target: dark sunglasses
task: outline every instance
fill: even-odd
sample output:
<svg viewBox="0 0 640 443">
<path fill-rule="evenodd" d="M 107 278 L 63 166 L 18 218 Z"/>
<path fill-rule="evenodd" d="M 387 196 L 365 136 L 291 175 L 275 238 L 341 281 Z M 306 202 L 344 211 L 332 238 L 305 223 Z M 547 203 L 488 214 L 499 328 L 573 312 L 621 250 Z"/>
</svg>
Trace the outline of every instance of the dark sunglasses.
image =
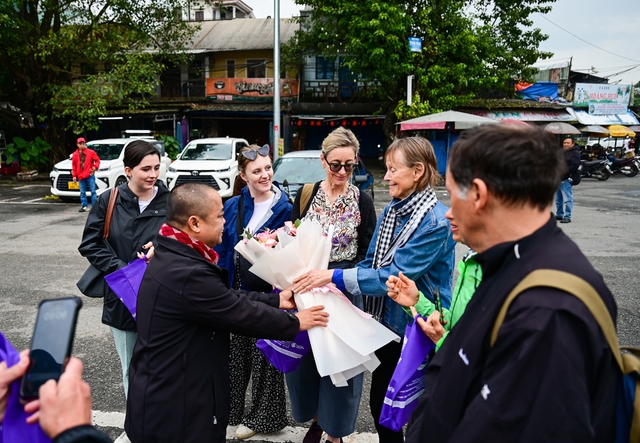
<svg viewBox="0 0 640 443">
<path fill-rule="evenodd" d="M 259 154 L 264 157 L 268 156 L 270 148 L 269 145 L 266 144 L 256 150 L 254 149 L 243 151 L 241 153 L 244 157 L 251 161 L 255 160 L 256 159 L 258 154 Z"/>
<path fill-rule="evenodd" d="M 346 173 L 351 173 L 356 166 L 357 166 L 357 161 L 356 163 L 352 163 L 342 164 L 338 162 L 328 162 L 328 161 L 325 155 L 325 162 L 326 160 L 329 167 L 329 169 L 333 172 L 339 172 L 343 167 Z"/>
</svg>

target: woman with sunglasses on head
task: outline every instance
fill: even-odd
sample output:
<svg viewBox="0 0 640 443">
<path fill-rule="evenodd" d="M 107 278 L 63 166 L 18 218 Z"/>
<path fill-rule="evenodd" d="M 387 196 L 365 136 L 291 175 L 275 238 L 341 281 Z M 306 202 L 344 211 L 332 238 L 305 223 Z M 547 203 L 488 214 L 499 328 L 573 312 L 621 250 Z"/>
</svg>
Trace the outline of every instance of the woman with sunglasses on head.
<svg viewBox="0 0 640 443">
<path fill-rule="evenodd" d="M 385 326 L 401 337 L 412 318 L 404 312 L 403 307 L 388 297 L 386 283 L 390 275 L 396 275 L 400 272 L 415 282 L 419 290 L 432 302 L 437 288 L 441 296 L 442 305 L 445 309 L 450 307 L 455 255 L 455 245 L 449 221 L 444 217 L 448 207 L 439 202 L 433 188 L 439 179 L 435 154 L 429 141 L 421 137 L 408 137 L 395 140 L 388 148 L 384 157 L 387 170 L 384 179 L 389 183 L 389 193 L 392 199 L 379 218 L 371 244 L 365 258 L 352 269 L 336 270 L 313 270 L 298 277 L 291 289 L 298 294 L 332 282 L 350 297 L 364 297 L 365 311 L 371 314 Z M 375 352 L 381 363 L 372 374 L 370 393 L 370 409 L 381 443 L 401 443 L 404 439 L 402 430 L 396 432 L 380 424 L 380 415 L 389 383 L 398 361 L 402 347 L 401 343 L 391 342 Z"/>
<path fill-rule="evenodd" d="M 291 220 L 308 219 L 319 221 L 325 232 L 333 225 L 332 244 L 329 266 L 330 270 L 351 268 L 365 256 L 374 231 L 376 216 L 373 202 L 369 196 L 350 183 L 351 174 L 358 161 L 359 142 L 350 130 L 340 127 L 328 135 L 323 142 L 321 160 L 327 174 L 326 179 L 314 184 L 307 184 L 298 191 L 291 216 Z M 329 377 L 320 377 L 317 371 L 313 353 L 308 352 L 297 369 L 285 375 L 290 395 L 293 418 L 299 422 L 314 420 L 304 439 L 303 443 L 319 443 L 324 431 L 328 433 L 327 442 L 341 442 L 342 438 L 354 432 L 363 385 L 363 373 L 350 379 L 347 387 L 335 387 Z M 354 305 L 362 309 L 362 297 L 352 297 L 346 294 Z"/>
<path fill-rule="evenodd" d="M 214 249 L 220 254 L 219 265 L 228 270 L 229 284 L 232 288 L 268 292 L 273 289 L 271 285 L 249 272 L 250 264 L 233 249 L 247 229 L 253 233 L 265 230 L 272 230 L 281 227 L 289 220 L 292 206 L 288 197 L 273 181 L 273 170 L 268 145 L 261 146 L 251 145 L 241 149 L 238 156 L 239 176 L 247 183 L 238 196 L 230 198 L 224 205 L 225 224 L 222 243 Z M 257 433 L 270 433 L 279 431 L 287 425 L 285 392 L 283 374 L 272 366 L 256 347 L 256 339 L 248 337 L 232 334 L 230 357 L 231 401 L 229 425 L 241 425 L 236 432 L 236 437 L 241 439 L 248 438 Z M 245 414 L 245 395 L 250 377 L 252 381 L 252 397 L 249 409 Z"/>
</svg>

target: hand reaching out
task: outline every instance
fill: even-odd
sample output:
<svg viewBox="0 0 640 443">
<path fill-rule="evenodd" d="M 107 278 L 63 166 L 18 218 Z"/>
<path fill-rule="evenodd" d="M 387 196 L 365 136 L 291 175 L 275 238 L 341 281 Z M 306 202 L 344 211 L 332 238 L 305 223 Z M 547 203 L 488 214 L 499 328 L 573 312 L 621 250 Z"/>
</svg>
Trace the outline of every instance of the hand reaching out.
<svg viewBox="0 0 640 443">
<path fill-rule="evenodd" d="M 407 277 L 401 272 L 399 272 L 397 277 L 392 275 L 388 279 L 386 283 L 388 290 L 388 296 L 397 303 L 405 307 L 411 307 L 418 303 L 419 293 L 415 282 Z"/>
<path fill-rule="evenodd" d="M 298 318 L 300 322 L 300 331 L 311 329 L 312 327 L 319 326 L 325 327 L 327 326 L 329 314 L 323 310 L 324 306 L 319 305 L 300 311 L 295 314 Z"/>
<path fill-rule="evenodd" d="M 294 284 L 290 288 L 297 293 L 302 293 L 307 292 L 314 288 L 320 287 L 325 285 L 331 283 L 333 275 L 333 270 L 312 270 L 300 276 L 294 280 Z"/>
</svg>

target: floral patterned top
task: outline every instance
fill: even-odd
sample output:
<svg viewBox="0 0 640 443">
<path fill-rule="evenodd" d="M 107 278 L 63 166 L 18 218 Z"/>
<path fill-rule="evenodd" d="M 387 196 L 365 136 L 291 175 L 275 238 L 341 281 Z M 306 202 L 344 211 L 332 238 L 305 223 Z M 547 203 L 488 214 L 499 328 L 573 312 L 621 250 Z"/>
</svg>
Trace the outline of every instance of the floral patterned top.
<svg viewBox="0 0 640 443">
<path fill-rule="evenodd" d="M 344 260 L 352 260 L 356 257 L 358 250 L 358 228 L 361 222 L 361 216 L 358 203 L 360 190 L 350 183 L 346 194 L 339 196 L 333 204 L 323 189 L 320 186 L 303 220 L 315 220 L 322 226 L 323 232 L 327 234 L 330 226 L 334 225 L 330 262 L 336 262 Z"/>
</svg>

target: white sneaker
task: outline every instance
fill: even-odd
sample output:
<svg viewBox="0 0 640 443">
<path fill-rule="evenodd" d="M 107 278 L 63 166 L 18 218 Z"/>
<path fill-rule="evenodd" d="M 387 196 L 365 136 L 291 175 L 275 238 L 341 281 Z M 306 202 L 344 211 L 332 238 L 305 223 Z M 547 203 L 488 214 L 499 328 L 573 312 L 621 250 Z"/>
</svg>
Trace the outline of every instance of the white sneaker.
<svg viewBox="0 0 640 443">
<path fill-rule="evenodd" d="M 253 430 L 243 425 L 240 425 L 237 429 L 235 433 L 237 438 L 242 439 L 246 439 L 251 437 L 257 433 Z"/>
</svg>

